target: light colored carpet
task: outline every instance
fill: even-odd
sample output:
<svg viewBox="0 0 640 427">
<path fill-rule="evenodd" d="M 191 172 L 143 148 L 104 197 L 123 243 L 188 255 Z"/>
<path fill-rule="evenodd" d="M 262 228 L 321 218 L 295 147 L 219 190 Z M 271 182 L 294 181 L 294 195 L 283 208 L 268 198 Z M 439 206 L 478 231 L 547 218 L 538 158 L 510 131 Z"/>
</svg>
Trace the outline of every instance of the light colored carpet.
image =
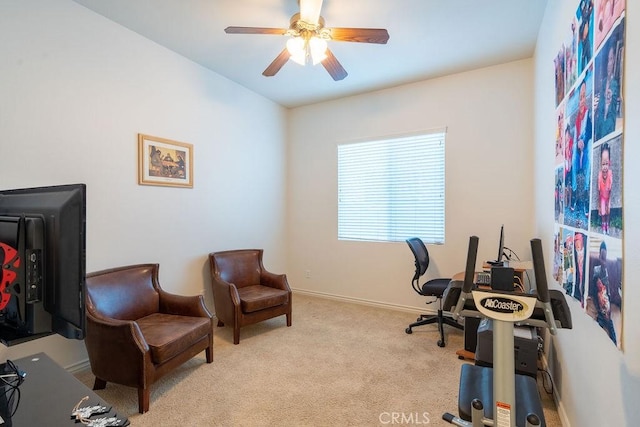
<svg viewBox="0 0 640 427">
<path fill-rule="evenodd" d="M 416 319 L 416 314 L 294 294 L 293 326 L 287 329 L 284 316 L 241 329 L 241 344 L 233 345 L 231 328 L 216 328 L 214 340 L 214 362 L 206 365 L 203 353 L 152 386 L 150 412 L 138 415 L 137 393 L 135 389 L 108 383 L 106 389 L 97 391 L 100 396 L 112 404 L 119 414 L 129 417 L 132 426 L 304 426 L 450 425 L 441 419 L 443 412 L 457 413 L 457 400 L 460 366 L 464 363 L 454 353 L 463 347 L 463 332 L 447 326 L 447 347 L 437 347 L 438 334 L 436 325 L 427 325 L 414 329 L 414 334 L 408 335 L 403 330 Z M 551 397 L 542 392 L 547 426 L 562 426 Z M 92 388 L 94 378 L 88 370 L 75 375 L 79 380 Z"/>
</svg>

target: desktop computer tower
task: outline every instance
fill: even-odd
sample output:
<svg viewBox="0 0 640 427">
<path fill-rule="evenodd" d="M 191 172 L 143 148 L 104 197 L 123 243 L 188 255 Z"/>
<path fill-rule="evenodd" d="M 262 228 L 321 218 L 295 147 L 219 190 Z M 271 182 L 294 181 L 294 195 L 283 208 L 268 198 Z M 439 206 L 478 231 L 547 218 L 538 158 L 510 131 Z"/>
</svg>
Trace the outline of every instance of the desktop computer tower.
<svg viewBox="0 0 640 427">
<path fill-rule="evenodd" d="M 525 326 L 514 326 L 514 347 L 515 371 L 517 374 L 528 375 L 537 378 L 537 373 L 538 337 L 535 327 Z M 483 319 L 480 323 L 477 333 L 477 341 L 475 357 L 475 364 L 481 366 L 493 366 L 493 336 L 492 321 L 488 319 Z"/>
</svg>

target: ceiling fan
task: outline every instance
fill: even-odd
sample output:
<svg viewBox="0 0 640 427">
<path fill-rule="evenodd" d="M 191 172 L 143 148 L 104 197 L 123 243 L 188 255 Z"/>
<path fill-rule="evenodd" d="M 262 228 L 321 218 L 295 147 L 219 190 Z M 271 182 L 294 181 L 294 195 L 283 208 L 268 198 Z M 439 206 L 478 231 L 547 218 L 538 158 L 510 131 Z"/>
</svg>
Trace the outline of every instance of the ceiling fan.
<svg viewBox="0 0 640 427">
<path fill-rule="evenodd" d="M 326 28 L 324 19 L 320 14 L 323 0 L 299 0 L 300 12 L 293 15 L 290 20 L 289 29 L 283 28 L 248 27 L 230 26 L 224 29 L 227 34 L 259 34 L 286 35 L 292 37 L 287 41 L 287 45 L 282 51 L 263 72 L 263 76 L 274 76 L 289 59 L 303 65 L 310 60 L 314 65 L 320 62 L 335 81 L 344 79 L 348 74 L 327 46 L 327 40 L 366 43 L 386 44 L 390 36 L 386 29 L 364 28 Z"/>
</svg>

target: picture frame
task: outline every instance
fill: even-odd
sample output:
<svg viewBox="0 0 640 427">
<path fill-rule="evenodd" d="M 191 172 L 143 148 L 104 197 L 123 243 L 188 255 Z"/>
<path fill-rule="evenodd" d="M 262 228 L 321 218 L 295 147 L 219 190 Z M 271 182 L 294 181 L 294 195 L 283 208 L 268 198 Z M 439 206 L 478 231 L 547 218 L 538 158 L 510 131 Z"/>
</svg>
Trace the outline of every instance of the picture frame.
<svg viewBox="0 0 640 427">
<path fill-rule="evenodd" d="M 138 133 L 138 185 L 144 185 L 165 186 L 174 187 L 193 188 L 193 145 L 186 143 Z"/>
</svg>

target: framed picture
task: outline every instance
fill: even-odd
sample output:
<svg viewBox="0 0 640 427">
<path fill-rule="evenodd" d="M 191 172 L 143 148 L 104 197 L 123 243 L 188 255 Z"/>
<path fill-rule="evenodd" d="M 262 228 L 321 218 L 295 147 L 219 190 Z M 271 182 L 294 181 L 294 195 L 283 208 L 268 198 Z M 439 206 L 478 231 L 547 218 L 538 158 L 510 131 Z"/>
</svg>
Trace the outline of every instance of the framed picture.
<svg viewBox="0 0 640 427">
<path fill-rule="evenodd" d="M 141 185 L 151 185 L 181 187 L 193 188 L 193 145 L 153 136 L 138 134 L 138 155 L 139 159 L 138 182 Z"/>
</svg>

